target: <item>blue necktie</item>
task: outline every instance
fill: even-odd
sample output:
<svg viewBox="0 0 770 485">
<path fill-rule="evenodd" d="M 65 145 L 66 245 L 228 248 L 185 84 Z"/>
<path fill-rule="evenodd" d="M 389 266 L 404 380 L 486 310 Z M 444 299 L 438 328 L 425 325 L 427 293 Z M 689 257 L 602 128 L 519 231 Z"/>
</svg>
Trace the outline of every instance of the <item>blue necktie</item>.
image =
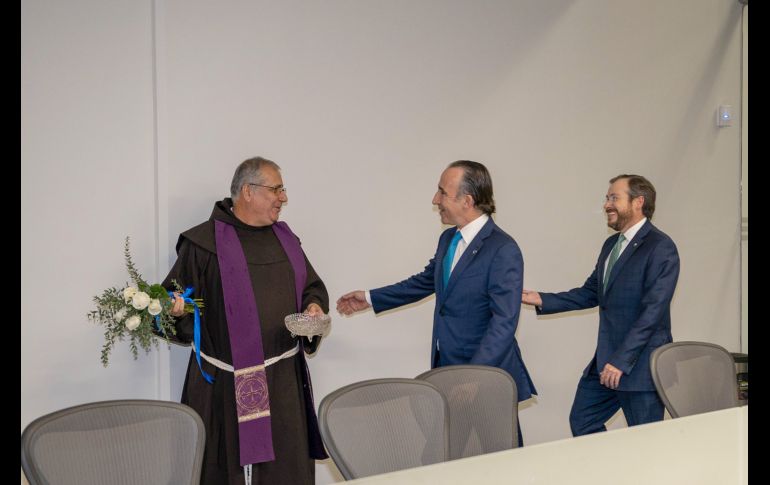
<svg viewBox="0 0 770 485">
<path fill-rule="evenodd" d="M 624 235 L 620 234 L 616 243 L 611 252 L 607 266 L 604 276 L 603 287 L 603 292 L 605 292 L 609 277 L 611 271 L 619 256 L 622 243 L 626 239 Z"/>
<path fill-rule="evenodd" d="M 458 243 L 462 236 L 461 232 L 457 230 L 448 248 L 447 252 L 443 261 L 443 279 L 444 287 L 446 287 L 451 273 L 452 264 Z"/>
</svg>

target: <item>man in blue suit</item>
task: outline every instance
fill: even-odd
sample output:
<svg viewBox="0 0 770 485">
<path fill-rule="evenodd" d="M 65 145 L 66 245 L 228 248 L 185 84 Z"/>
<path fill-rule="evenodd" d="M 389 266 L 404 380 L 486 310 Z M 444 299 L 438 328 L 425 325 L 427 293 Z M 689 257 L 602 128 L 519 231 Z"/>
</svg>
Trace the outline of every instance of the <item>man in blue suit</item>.
<svg viewBox="0 0 770 485">
<path fill-rule="evenodd" d="M 570 415 L 570 424 L 573 435 L 578 436 L 607 430 L 604 424 L 621 407 L 629 426 L 663 420 L 664 407 L 655 390 L 650 369 L 650 355 L 656 348 L 672 341 L 670 307 L 679 274 L 679 257 L 674 241 L 650 223 L 654 212 L 656 192 L 652 184 L 642 176 L 624 174 L 611 179 L 604 206 L 609 227 L 619 232 L 609 237 L 604 243 L 594 270 L 582 287 L 559 293 L 540 293 L 524 289 L 522 297 L 523 303 L 535 305 L 538 314 L 550 314 L 599 306 L 599 326 L 597 347 L 579 382 Z"/>
<path fill-rule="evenodd" d="M 422 272 L 398 283 L 369 291 L 358 290 L 343 295 L 337 302 L 337 311 L 346 315 L 372 307 L 376 313 L 409 304 L 436 293 L 431 355 L 431 367 L 461 364 L 477 364 L 498 367 L 508 372 L 516 382 L 519 402 L 537 394 L 524 363 L 515 337 L 520 311 L 523 282 L 523 261 L 520 249 L 514 239 L 497 226 L 490 216 L 495 210 L 491 177 L 485 166 L 477 162 L 463 160 L 451 163 L 442 174 L 432 203 L 438 207 L 442 223 L 455 226 L 441 233 L 436 253 Z"/>
</svg>

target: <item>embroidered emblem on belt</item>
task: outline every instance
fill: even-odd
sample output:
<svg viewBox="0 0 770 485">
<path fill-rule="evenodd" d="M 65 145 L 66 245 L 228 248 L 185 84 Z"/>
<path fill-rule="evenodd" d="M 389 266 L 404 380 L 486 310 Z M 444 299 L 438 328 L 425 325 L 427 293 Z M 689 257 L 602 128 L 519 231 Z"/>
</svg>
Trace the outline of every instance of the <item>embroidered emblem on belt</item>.
<svg viewBox="0 0 770 485">
<path fill-rule="evenodd" d="M 266 379 L 266 374 L 264 365 L 260 365 L 243 369 L 239 369 L 234 372 L 235 382 L 235 393 L 237 408 L 238 422 L 245 422 L 270 415 L 268 389 Z"/>
</svg>

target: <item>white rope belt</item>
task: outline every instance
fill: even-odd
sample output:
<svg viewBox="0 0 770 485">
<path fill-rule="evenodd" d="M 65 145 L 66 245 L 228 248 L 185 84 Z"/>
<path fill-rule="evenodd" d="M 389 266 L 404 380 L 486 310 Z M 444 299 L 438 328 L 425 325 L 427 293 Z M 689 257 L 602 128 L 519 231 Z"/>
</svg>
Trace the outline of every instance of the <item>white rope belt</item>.
<svg viewBox="0 0 770 485">
<path fill-rule="evenodd" d="M 299 352 L 300 348 L 299 341 L 295 347 L 285 352 L 279 356 L 269 358 L 264 361 L 264 366 L 267 367 L 281 360 L 294 356 Z M 233 373 L 234 371 L 233 366 L 207 355 L 201 351 L 200 356 L 205 360 L 217 368 Z M 195 353 L 196 350 L 195 345 L 193 341 L 192 348 Z"/>
</svg>

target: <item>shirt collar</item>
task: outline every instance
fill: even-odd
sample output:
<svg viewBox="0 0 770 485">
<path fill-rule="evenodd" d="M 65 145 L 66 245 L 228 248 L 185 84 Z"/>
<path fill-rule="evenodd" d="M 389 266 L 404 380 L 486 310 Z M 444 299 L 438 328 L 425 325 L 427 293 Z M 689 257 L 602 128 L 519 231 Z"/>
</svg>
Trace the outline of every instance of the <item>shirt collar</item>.
<svg viewBox="0 0 770 485">
<path fill-rule="evenodd" d="M 463 227 L 460 231 L 462 235 L 462 238 L 466 245 L 469 245 L 471 242 L 480 231 L 489 219 L 489 214 L 484 213 L 478 217 L 474 220 Z"/>
<path fill-rule="evenodd" d="M 636 234 L 641 228 L 647 220 L 645 216 L 644 218 L 631 227 L 626 231 L 623 234 L 627 241 L 632 240 Z"/>
</svg>

